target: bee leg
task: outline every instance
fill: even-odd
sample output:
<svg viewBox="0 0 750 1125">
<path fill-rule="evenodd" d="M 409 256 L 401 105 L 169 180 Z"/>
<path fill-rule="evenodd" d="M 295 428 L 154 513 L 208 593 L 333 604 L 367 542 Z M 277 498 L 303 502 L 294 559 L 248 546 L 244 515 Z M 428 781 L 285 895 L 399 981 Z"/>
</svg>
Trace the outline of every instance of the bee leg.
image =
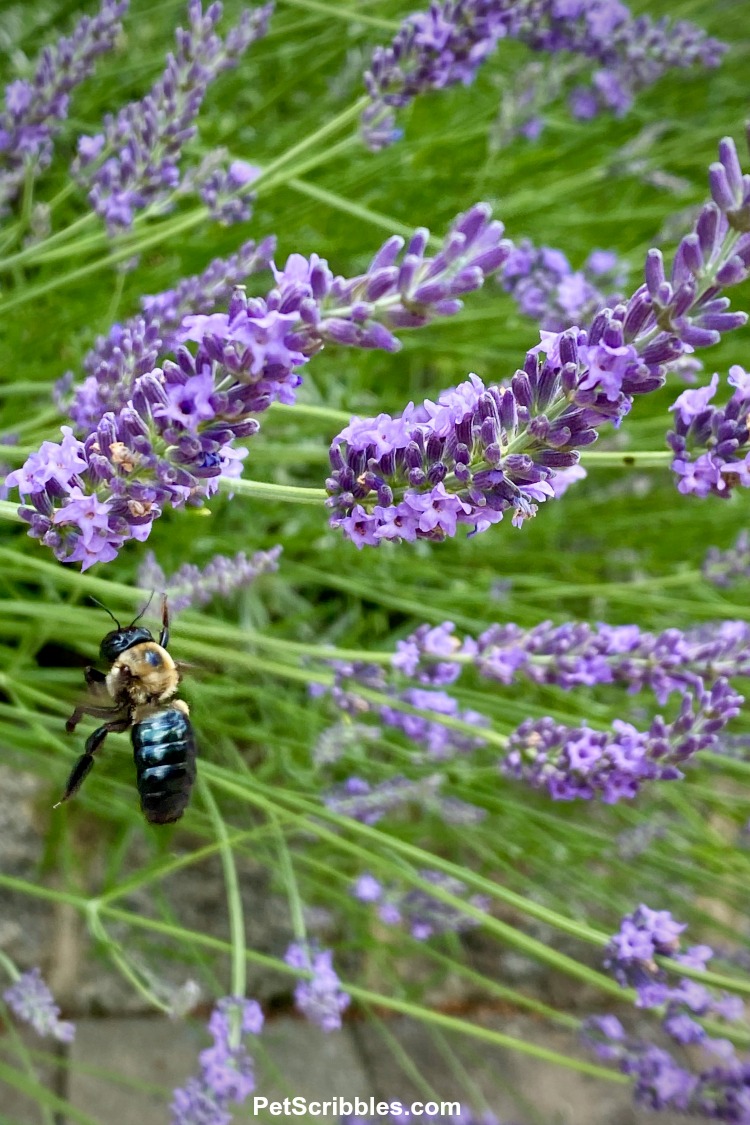
<svg viewBox="0 0 750 1125">
<path fill-rule="evenodd" d="M 97 718 L 108 718 L 120 712 L 121 708 L 114 706 L 103 707 L 85 704 L 82 704 L 77 706 L 71 716 L 66 722 L 66 732 L 70 734 L 73 732 L 83 716 L 88 715 Z"/>
<path fill-rule="evenodd" d="M 162 628 L 159 643 L 162 648 L 167 648 L 169 640 L 169 615 L 167 599 L 167 594 L 162 594 Z"/>
<path fill-rule="evenodd" d="M 75 794 L 82 784 L 94 764 L 94 754 L 103 743 L 108 733 L 125 731 L 130 725 L 130 716 L 103 724 L 92 733 L 86 741 L 84 753 L 77 760 L 69 776 L 63 797 L 53 807 L 57 808 L 61 804 Z"/>
</svg>

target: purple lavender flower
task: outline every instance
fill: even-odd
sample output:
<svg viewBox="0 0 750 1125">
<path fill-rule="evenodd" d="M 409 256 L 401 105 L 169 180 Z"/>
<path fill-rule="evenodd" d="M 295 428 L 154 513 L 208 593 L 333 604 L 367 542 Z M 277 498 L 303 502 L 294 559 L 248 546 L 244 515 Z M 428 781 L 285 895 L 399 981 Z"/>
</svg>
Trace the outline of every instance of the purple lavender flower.
<svg viewBox="0 0 750 1125">
<path fill-rule="evenodd" d="M 250 585 L 261 575 L 277 571 L 282 547 L 277 546 L 267 551 L 258 551 L 249 557 L 243 551 L 232 557 L 217 554 L 202 568 L 186 563 L 168 578 L 157 564 L 153 552 L 147 552 L 138 574 L 139 585 L 148 589 L 157 589 L 169 595 L 170 609 L 173 614 L 191 606 L 204 605 L 217 595 L 227 597 L 237 590 Z"/>
<path fill-rule="evenodd" d="M 725 587 L 732 585 L 736 581 L 750 577 L 750 535 L 744 528 L 739 534 L 734 546 L 724 552 L 712 546 L 707 553 L 702 566 L 702 572 L 704 577 L 718 586 Z"/>
<path fill-rule="evenodd" d="M 504 264 L 498 279 L 506 291 L 510 293 L 523 314 L 537 321 L 543 329 L 557 333 L 590 320 L 604 307 L 617 302 L 627 279 L 627 267 L 612 252 L 594 250 L 581 270 L 574 271 L 562 251 L 544 247 L 536 247 L 527 239 L 516 246 Z"/>
<path fill-rule="evenodd" d="M 75 1035 L 75 1027 L 72 1022 L 59 1020 L 60 1009 L 55 1003 L 51 992 L 42 978 L 40 968 L 34 968 L 20 975 L 17 981 L 3 992 L 3 998 L 18 1018 L 30 1025 L 39 1036 L 50 1036 L 63 1043 L 70 1043 Z"/>
<path fill-rule="evenodd" d="M 195 121 L 209 84 L 223 71 L 234 66 L 250 45 L 265 34 L 272 8 L 270 4 L 255 10 L 246 9 L 239 22 L 223 39 L 214 32 L 222 13 L 222 5 L 214 1 L 203 13 L 201 0 L 189 0 L 187 11 L 189 30 L 177 29 L 177 52 L 168 56 L 165 72 L 142 100 L 128 104 L 116 115 L 105 118 L 103 132 L 94 136 L 82 136 L 79 141 L 78 155 L 72 169 L 74 177 L 89 191 L 89 200 L 95 212 L 104 219 L 111 234 L 130 227 L 137 212 L 152 204 L 167 206 L 181 179 L 179 164 L 183 147 L 196 133 Z"/>
<path fill-rule="evenodd" d="M 129 0 L 103 0 L 95 17 L 83 16 L 69 37 L 62 37 L 52 46 L 44 49 L 36 62 L 31 79 L 17 79 L 5 88 L 5 107 L 0 116 L 0 215 L 7 209 L 7 205 L 21 190 L 27 175 L 36 175 L 51 163 L 53 148 L 53 137 L 68 114 L 69 94 L 93 73 L 95 59 L 113 48 L 122 27 L 121 18 L 127 10 Z"/>
<path fill-rule="evenodd" d="M 718 679 L 709 690 L 699 689 L 694 693 L 685 693 L 679 715 L 669 724 L 659 715 L 644 733 L 622 720 L 616 720 L 609 731 L 597 731 L 587 727 L 569 728 L 550 719 L 526 720 L 509 737 L 508 750 L 500 765 L 502 773 L 544 790 L 555 800 L 593 799 L 598 796 L 605 804 L 635 797 L 645 781 L 680 779 L 683 775 L 680 766 L 698 751 L 716 747 L 717 734 L 739 711 L 743 699 L 733 691 L 725 680 Z"/>
<path fill-rule="evenodd" d="M 364 78 L 370 101 L 362 117 L 363 138 L 375 151 L 399 138 L 394 111 L 424 92 L 473 82 L 479 68 L 504 38 L 520 39 L 535 50 L 548 53 L 569 52 L 601 65 L 593 72 L 591 86 L 573 91 L 572 108 L 575 115 L 586 119 L 605 107 L 620 116 L 629 108 L 636 90 L 654 83 L 667 69 L 694 65 L 717 66 L 725 48 L 690 23 L 633 19 L 628 8 L 618 1 L 604 5 L 598 0 L 577 0 L 563 4 L 556 0 L 433 0 L 428 10 L 408 16 L 388 48 L 377 47 Z"/>
<path fill-rule="evenodd" d="M 363 873 L 350 888 L 352 894 L 362 902 L 378 904 L 378 915 L 381 921 L 389 925 L 405 924 L 415 939 L 423 941 L 436 934 L 448 932 L 461 932 L 479 925 L 478 920 L 450 904 L 436 898 L 420 888 L 413 888 L 406 891 L 396 885 L 382 884 L 368 873 Z M 417 873 L 422 879 L 458 898 L 464 898 L 473 907 L 482 911 L 489 911 L 490 901 L 486 896 L 474 895 L 466 897 L 466 886 L 459 880 L 440 872 L 428 869 L 420 869 Z"/>
<path fill-rule="evenodd" d="M 635 1102 L 654 1110 L 668 1109 L 733 1122 L 750 1122 L 750 1063 L 737 1057 L 731 1041 L 710 1036 L 700 1020 L 704 1017 L 729 1021 L 744 1020 L 744 1005 L 740 996 L 716 991 L 686 977 L 671 985 L 665 969 L 654 958 L 703 970 L 714 954 L 709 946 L 694 946 L 680 952 L 680 935 L 686 927 L 674 920 L 668 911 L 654 911 L 643 905 L 622 920 L 620 931 L 609 942 L 605 964 L 621 984 L 636 986 L 638 1007 L 661 1010 L 661 1029 L 680 1047 L 690 1045 L 709 1055 L 709 1065 L 696 1071 L 677 1064 L 670 1052 L 628 1034 L 615 1016 L 593 1017 L 584 1023 L 583 1038 L 601 1058 L 618 1063 L 621 1070 L 633 1078 Z M 689 1057 L 691 1068 L 700 1058 L 695 1050 Z"/>
<path fill-rule="evenodd" d="M 668 370 L 682 355 L 717 342 L 723 333 L 746 323 L 746 314 L 728 312 L 728 300 L 718 293 L 747 278 L 750 259 L 750 176 L 743 177 L 734 145 L 728 137 L 719 145 L 720 161 L 710 169 L 712 201 L 702 209 L 693 231 L 680 242 L 668 282 L 659 250 L 648 251 L 644 283 L 627 302 L 599 312 L 587 330 L 572 329 L 557 335 L 542 330 L 542 342 L 527 353 L 525 364 L 506 385 L 485 385 L 476 375 L 432 401 L 408 405 L 401 416 L 353 420 L 333 441 L 330 453 L 332 471 L 326 483 L 334 525 L 358 546 L 379 545 L 383 539 L 410 540 L 425 538 L 439 541 L 454 534 L 461 523 L 473 532 L 484 531 L 510 511 L 517 527 L 536 513 L 538 503 L 554 496 L 553 475 L 578 463 L 579 451 L 597 440 L 599 428 L 608 421 L 619 425 L 632 406 L 633 398 L 662 386 Z M 720 466 L 705 466 L 700 474 L 720 474 Z"/>
<path fill-rule="evenodd" d="M 738 364 L 729 370 L 728 382 L 735 390 L 723 408 L 709 405 L 718 387 L 719 377 L 715 372 L 709 385 L 682 392 L 670 409 L 675 412 L 675 428 L 667 434 L 667 439 L 675 454 L 672 469 L 678 477 L 678 490 L 684 494 L 692 493 L 702 498 L 712 493 L 727 499 L 737 486 L 750 487 L 750 376 Z M 695 449 L 701 449 L 699 456 L 694 456 Z"/>
<path fill-rule="evenodd" d="M 229 1125 L 232 1119 L 229 1102 L 243 1103 L 255 1088 L 253 1062 L 243 1041 L 248 1034 L 259 1035 L 263 1025 L 263 1016 L 258 1003 L 239 997 L 227 997 L 218 1001 L 209 1020 L 208 1029 L 213 1039 L 212 1046 L 202 1051 L 199 1056 L 201 1069 L 200 1077 L 191 1077 L 184 1086 L 174 1091 L 172 1106 L 172 1125 Z"/>
<path fill-rule="evenodd" d="M 327 1032 L 341 1029 L 341 1015 L 350 1003 L 350 996 L 341 990 L 339 978 L 332 966 L 332 950 L 312 950 L 301 943 L 292 943 L 283 958 L 292 967 L 310 974 L 309 979 L 300 980 L 295 989 L 295 1002 L 300 1011 L 311 1021 Z"/>
</svg>

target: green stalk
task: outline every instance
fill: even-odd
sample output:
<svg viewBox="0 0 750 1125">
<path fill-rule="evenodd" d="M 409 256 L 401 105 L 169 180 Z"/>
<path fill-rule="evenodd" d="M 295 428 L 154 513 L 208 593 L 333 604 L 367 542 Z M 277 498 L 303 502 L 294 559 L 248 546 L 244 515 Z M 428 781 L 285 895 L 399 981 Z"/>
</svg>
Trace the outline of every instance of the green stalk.
<svg viewBox="0 0 750 1125">
<path fill-rule="evenodd" d="M 232 952 L 231 963 L 231 996 L 245 998 L 247 985 L 246 972 L 246 941 L 242 901 L 233 852 L 226 826 L 214 799 L 209 786 L 203 777 L 199 776 L 198 787 L 217 838 L 223 870 L 230 929 L 230 940 Z M 239 1045 L 241 1030 L 240 1021 L 233 1021 L 232 1029 L 235 1048 Z"/>
</svg>

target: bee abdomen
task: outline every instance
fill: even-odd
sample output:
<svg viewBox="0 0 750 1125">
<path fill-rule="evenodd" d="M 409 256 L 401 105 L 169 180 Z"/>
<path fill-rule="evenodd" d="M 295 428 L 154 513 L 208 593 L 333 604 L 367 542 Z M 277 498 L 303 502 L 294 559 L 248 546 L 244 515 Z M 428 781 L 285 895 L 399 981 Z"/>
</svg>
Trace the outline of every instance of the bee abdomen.
<svg viewBox="0 0 750 1125">
<path fill-rule="evenodd" d="M 143 719 L 132 727 L 131 735 L 136 769 L 136 779 L 143 813 L 149 822 L 158 824 L 171 823 L 181 817 L 189 801 L 191 791 L 196 775 L 196 747 L 193 729 L 186 713 L 175 707 L 167 707 Z"/>
</svg>

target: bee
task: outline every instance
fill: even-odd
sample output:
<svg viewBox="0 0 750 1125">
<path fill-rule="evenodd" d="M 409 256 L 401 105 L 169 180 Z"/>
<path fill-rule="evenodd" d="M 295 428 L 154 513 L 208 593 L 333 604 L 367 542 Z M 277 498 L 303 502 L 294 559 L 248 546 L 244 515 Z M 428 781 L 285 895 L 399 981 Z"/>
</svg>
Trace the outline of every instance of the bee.
<svg viewBox="0 0 750 1125">
<path fill-rule="evenodd" d="M 77 760 L 69 776 L 64 794 L 57 807 L 76 793 L 94 764 L 94 756 L 109 734 L 130 729 L 141 808 L 149 824 L 168 824 L 180 819 L 187 805 L 196 775 L 196 744 L 187 704 L 175 697 L 182 677 L 167 648 L 169 640 L 169 619 L 167 597 L 162 595 L 162 626 L 158 643 L 147 628 L 137 624 L 147 609 L 151 599 L 130 625 L 123 628 L 111 612 L 106 610 L 118 627 L 105 635 L 100 646 L 100 658 L 110 664 L 107 674 L 88 666 L 83 673 L 92 695 L 91 700 L 76 707 L 66 724 L 66 731 L 71 734 L 85 714 L 107 720 L 86 739 L 84 752 Z"/>
</svg>

